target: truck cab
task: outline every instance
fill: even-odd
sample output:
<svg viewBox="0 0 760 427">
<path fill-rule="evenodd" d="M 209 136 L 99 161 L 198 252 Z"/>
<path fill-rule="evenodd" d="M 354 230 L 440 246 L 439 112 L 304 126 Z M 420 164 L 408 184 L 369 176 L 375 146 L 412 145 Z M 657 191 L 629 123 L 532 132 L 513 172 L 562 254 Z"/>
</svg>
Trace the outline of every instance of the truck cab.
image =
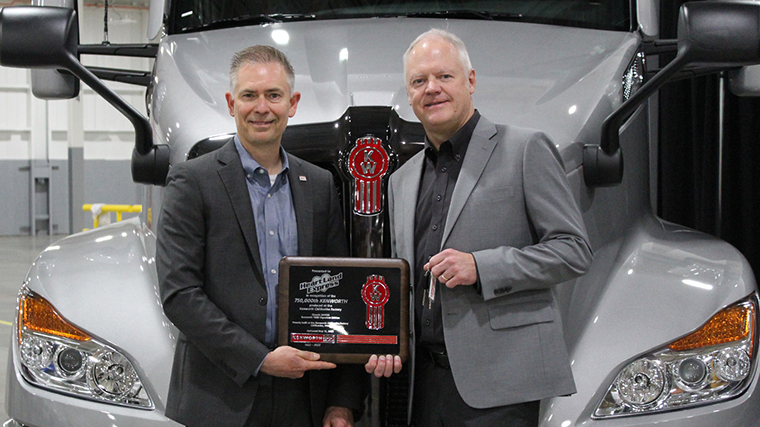
<svg viewBox="0 0 760 427">
<path fill-rule="evenodd" d="M 751 92 L 758 82 L 753 64 L 760 63 L 760 3 L 687 3 L 681 10 L 677 40 L 659 40 L 657 0 L 615 0 L 596 2 L 576 0 L 364 2 L 152 0 L 148 38 L 160 37 L 157 45 L 107 46 L 78 45 L 76 9 L 65 1 L 42 7 L 8 7 L 0 11 L 0 65 L 39 69 L 38 96 L 57 98 L 76 96 L 80 79 L 109 101 L 135 125 L 133 180 L 143 185 L 143 214 L 138 218 L 66 237 L 40 253 L 21 288 L 9 364 L 6 403 L 10 426 L 84 425 L 169 426 L 177 424 L 163 416 L 177 331 L 162 313 L 155 268 L 155 235 L 166 175 L 172 166 L 217 149 L 232 137 L 236 129 L 223 97 L 229 89 L 229 62 L 233 53 L 253 44 L 271 44 L 286 53 L 296 71 L 295 88 L 303 98 L 282 139 L 286 151 L 333 172 L 338 188 L 352 257 L 390 257 L 385 191 L 390 174 L 423 147 L 424 131 L 406 100 L 402 56 L 411 41 L 430 28 L 444 28 L 458 35 L 467 46 L 478 80 L 474 107 L 491 121 L 542 130 L 555 142 L 586 225 L 596 259 L 586 276 L 556 286 L 578 393 L 541 401 L 540 426 L 640 426 L 666 422 L 674 426 L 748 426 L 760 419 L 757 359 L 757 286 L 752 270 L 740 252 L 722 240 L 657 218 L 651 205 L 656 191 L 650 157 L 657 144 L 657 104 L 649 98 L 674 77 L 729 69 L 738 75 L 736 91 Z M 365 426 L 407 425 L 404 377 L 373 385 Z M 139 79 L 138 71 L 88 69 L 78 61 L 81 54 L 155 56 L 154 68 Z M 351 156 L 370 138 L 388 167 L 383 176 L 368 178 L 352 167 Z M 147 118 L 102 84 L 104 78 L 146 85 Z M 676 56 L 666 64 L 658 58 L 665 52 Z"/>
</svg>

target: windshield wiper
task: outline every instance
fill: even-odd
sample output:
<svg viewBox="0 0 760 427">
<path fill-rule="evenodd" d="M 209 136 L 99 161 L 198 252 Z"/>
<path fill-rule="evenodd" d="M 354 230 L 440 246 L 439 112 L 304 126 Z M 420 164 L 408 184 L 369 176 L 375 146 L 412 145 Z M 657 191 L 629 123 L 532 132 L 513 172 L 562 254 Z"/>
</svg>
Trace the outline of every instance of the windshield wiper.
<svg viewBox="0 0 760 427">
<path fill-rule="evenodd" d="M 507 21 L 518 20 L 522 19 L 522 14 L 512 13 L 500 13 L 483 11 L 469 10 L 449 10 L 445 11 L 423 12 L 415 12 L 404 14 L 408 17 L 419 18 L 443 18 L 466 19 L 479 19 L 484 20 Z"/>
<path fill-rule="evenodd" d="M 336 19 L 360 18 L 369 16 L 382 17 L 404 16 L 414 18 L 438 18 L 471 19 L 498 21 L 507 21 L 522 20 L 523 15 L 514 13 L 504 13 L 470 10 L 458 10 L 436 11 L 401 13 L 375 13 L 369 15 L 365 13 L 339 14 L 334 11 L 323 11 L 317 14 L 267 14 L 251 15 L 222 19 L 209 23 L 191 27 L 182 28 L 182 33 L 255 25 L 323 19 Z"/>
<path fill-rule="evenodd" d="M 250 15 L 218 20 L 210 23 L 188 28 L 183 28 L 184 32 L 219 29 L 251 25 L 259 25 L 273 23 L 292 22 L 299 21 L 314 20 L 316 16 L 305 14 L 261 14 L 257 15 Z"/>
</svg>

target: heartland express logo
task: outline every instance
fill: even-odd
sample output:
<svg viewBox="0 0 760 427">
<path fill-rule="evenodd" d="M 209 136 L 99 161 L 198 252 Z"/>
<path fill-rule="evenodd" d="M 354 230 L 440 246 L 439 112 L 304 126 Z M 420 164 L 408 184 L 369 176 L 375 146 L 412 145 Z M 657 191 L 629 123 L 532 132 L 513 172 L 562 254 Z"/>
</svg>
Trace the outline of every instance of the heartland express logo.
<svg viewBox="0 0 760 427">
<path fill-rule="evenodd" d="M 330 275 L 328 271 L 321 275 L 313 277 L 310 282 L 302 282 L 298 285 L 300 290 L 306 290 L 306 294 L 310 294 L 320 292 L 326 292 L 328 289 L 336 287 L 340 285 L 340 280 L 344 277 L 342 272 L 335 275 Z M 314 271 L 318 273 L 321 271 Z"/>
</svg>

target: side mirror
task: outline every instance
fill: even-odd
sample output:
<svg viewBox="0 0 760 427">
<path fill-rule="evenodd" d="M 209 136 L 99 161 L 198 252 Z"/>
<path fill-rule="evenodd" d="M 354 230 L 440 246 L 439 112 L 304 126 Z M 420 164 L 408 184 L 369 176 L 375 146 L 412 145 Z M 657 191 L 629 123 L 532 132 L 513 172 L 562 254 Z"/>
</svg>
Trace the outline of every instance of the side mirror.
<svg viewBox="0 0 760 427">
<path fill-rule="evenodd" d="M 701 2 L 699 3 L 685 3 L 680 10 L 678 26 L 678 57 L 683 57 L 689 66 L 733 67 L 760 63 L 760 6 L 756 3 Z"/>
<path fill-rule="evenodd" d="M 0 64 L 4 66 L 24 68 L 57 68 L 64 67 L 73 61 L 77 61 L 78 35 L 78 29 L 76 13 L 73 9 L 56 7 L 7 7 L 0 10 Z"/>
<path fill-rule="evenodd" d="M 62 70 L 48 69 L 33 69 L 31 72 L 31 84 L 32 94 L 39 99 L 53 100 L 70 99 L 78 96 L 80 89 L 80 80 L 73 75 Z M 76 0 L 32 0 L 32 6 L 55 6 L 75 9 Z"/>
<path fill-rule="evenodd" d="M 732 71 L 728 73 L 728 78 L 730 91 L 735 95 L 740 96 L 760 96 L 760 65 L 742 67 L 741 69 Z"/>
<path fill-rule="evenodd" d="M 620 184 L 623 176 L 623 157 L 619 143 L 619 130 L 624 121 L 643 103 L 678 72 L 688 67 L 730 68 L 760 63 L 760 3 L 708 2 L 690 2 L 682 5 L 679 13 L 677 53 L 676 57 L 635 93 L 603 122 L 600 145 L 588 144 L 584 146 L 583 155 L 584 179 L 587 186 L 610 186 Z"/>
<path fill-rule="evenodd" d="M 31 6 L 27 7 L 6 7 L 0 10 L 0 65 L 11 67 L 42 69 L 66 69 L 84 82 L 125 116 L 133 124 L 136 140 L 132 160 L 132 175 L 135 182 L 147 184 L 164 185 L 169 168 L 169 147 L 165 145 L 154 145 L 149 121 L 143 115 L 107 86 L 90 71 L 82 65 L 78 58 L 78 29 L 76 12 L 71 8 Z"/>
<path fill-rule="evenodd" d="M 78 96 L 80 89 L 80 80 L 71 74 L 63 73 L 57 70 L 51 69 L 38 69 L 31 71 L 32 83 L 31 81 L 32 94 L 37 98 L 49 100 L 62 100 L 74 98 Z"/>
<path fill-rule="evenodd" d="M 5 35 L 0 34 L 2 41 L 0 45 L 0 61 L 3 65 L 19 67 L 36 67 L 45 68 L 32 70 L 32 91 L 36 97 L 44 99 L 68 99 L 77 96 L 79 92 L 79 80 L 74 76 L 61 73 L 54 68 L 62 59 L 60 54 L 67 53 L 76 55 L 78 40 L 78 28 L 73 10 L 66 8 L 51 8 L 37 13 L 21 10 L 17 19 L 12 19 L 4 26 Z M 0 16 L 7 13 L 14 15 L 16 11 L 0 12 Z M 35 28 L 35 31 L 23 31 L 26 28 Z M 25 25 L 35 25 L 31 27 Z"/>
<path fill-rule="evenodd" d="M 148 39 L 155 39 L 160 34 L 165 17 L 168 0 L 150 0 L 148 28 Z"/>
</svg>

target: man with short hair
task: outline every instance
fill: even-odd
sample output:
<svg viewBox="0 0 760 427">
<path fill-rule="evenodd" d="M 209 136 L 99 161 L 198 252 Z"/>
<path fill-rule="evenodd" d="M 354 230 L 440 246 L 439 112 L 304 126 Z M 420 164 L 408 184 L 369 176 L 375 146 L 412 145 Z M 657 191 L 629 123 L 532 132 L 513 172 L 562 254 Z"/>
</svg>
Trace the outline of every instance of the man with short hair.
<svg viewBox="0 0 760 427">
<path fill-rule="evenodd" d="M 321 361 L 318 354 L 276 344 L 278 264 L 282 256 L 347 256 L 347 248 L 337 193 L 331 173 L 284 152 L 280 142 L 290 117 L 294 116 L 301 93 L 293 92 L 294 72 L 283 52 L 268 46 L 255 46 L 236 53 L 230 70 L 231 90 L 225 94 L 230 115 L 235 118 L 237 133 L 233 140 L 213 152 L 174 166 L 168 178 L 158 229 L 157 267 L 164 312 L 179 330 L 166 413 L 168 417 L 188 426 L 351 426 L 362 410 L 364 394 L 362 371 Z"/>
<path fill-rule="evenodd" d="M 409 102 L 426 131 L 425 148 L 391 176 L 388 187 L 392 254 L 411 263 L 414 293 L 413 334 L 413 423 L 416 427 L 443 426 L 535 426 L 538 422 L 538 400 L 576 392 L 564 339 L 560 316 L 554 293 L 554 285 L 576 278 L 588 269 L 593 258 L 581 215 L 570 190 L 559 153 L 547 136 L 541 132 L 491 123 L 475 109 L 472 97 L 477 82 L 463 41 L 447 31 L 433 29 L 419 36 L 404 54 L 405 82 Z M 397 356 L 372 356 L 364 368 L 380 377 L 400 372 L 401 362 Z"/>
</svg>

